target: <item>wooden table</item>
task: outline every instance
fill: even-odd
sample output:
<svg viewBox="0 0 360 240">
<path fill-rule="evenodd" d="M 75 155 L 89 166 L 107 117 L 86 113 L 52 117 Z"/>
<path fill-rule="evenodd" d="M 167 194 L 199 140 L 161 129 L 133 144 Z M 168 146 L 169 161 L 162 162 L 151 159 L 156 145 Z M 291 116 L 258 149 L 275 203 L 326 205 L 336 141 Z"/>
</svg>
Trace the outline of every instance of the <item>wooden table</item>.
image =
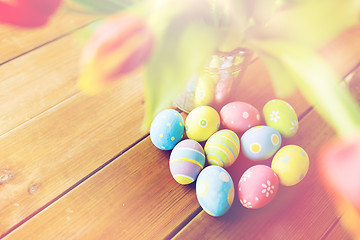
<svg viewBox="0 0 360 240">
<path fill-rule="evenodd" d="M 251 210 L 243 208 L 236 197 L 233 206 L 225 216 L 217 218 L 211 217 L 202 210 L 197 201 L 194 184 L 182 187 L 173 180 L 168 167 L 169 152 L 159 150 L 151 144 L 148 132 L 142 130 L 144 107 L 143 88 L 140 78 L 127 79 L 117 84 L 114 88 L 94 97 L 88 97 L 79 92 L 76 86 L 79 54 L 82 46 L 79 37 L 89 29 L 96 17 L 71 13 L 61 9 L 47 27 L 34 30 L 19 30 L 4 26 L 0 28 L 0 235 L 5 239 L 224 239 L 348 239 L 349 235 L 344 231 L 339 222 L 341 214 L 336 211 L 332 201 L 333 195 L 327 193 L 319 180 L 316 156 L 318 149 L 325 141 L 334 136 L 334 132 L 304 100 L 298 93 L 286 99 L 297 111 L 300 124 L 298 134 L 283 144 L 300 144 L 308 153 L 311 161 L 309 173 L 301 183 L 292 187 L 281 187 L 275 199 L 263 209 Z M 322 53 L 339 73 L 344 77 L 353 70 L 360 60 L 360 28 L 355 28 L 341 36 L 322 49 Z M 239 95 L 235 99 L 251 103 L 259 109 L 274 96 L 269 77 L 260 59 L 251 64 L 239 86 Z M 235 165 L 229 169 L 235 185 L 246 168 L 253 164 L 240 155 Z M 355 95 L 359 96 L 360 78 L 355 78 L 349 83 Z"/>
</svg>

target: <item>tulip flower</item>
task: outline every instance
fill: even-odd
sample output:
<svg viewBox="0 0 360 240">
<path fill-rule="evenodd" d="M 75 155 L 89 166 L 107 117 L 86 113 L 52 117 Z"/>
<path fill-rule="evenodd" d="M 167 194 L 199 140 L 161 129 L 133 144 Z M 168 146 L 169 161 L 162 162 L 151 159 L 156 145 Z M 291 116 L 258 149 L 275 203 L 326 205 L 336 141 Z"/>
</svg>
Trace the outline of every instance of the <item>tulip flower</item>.
<svg viewBox="0 0 360 240">
<path fill-rule="evenodd" d="M 78 80 L 79 89 L 88 94 L 94 94 L 99 92 L 107 87 L 112 83 L 122 78 L 127 77 L 143 66 L 146 61 L 149 57 L 152 51 L 154 43 L 154 38 L 152 33 L 146 24 L 144 19 L 136 15 L 126 13 L 109 18 L 102 23 L 94 33 L 85 46 L 83 50 L 80 62 L 81 73 Z"/>
<path fill-rule="evenodd" d="M 320 170 L 325 184 L 329 191 L 336 194 L 336 202 L 339 210 L 343 215 L 341 220 L 345 228 L 356 238 L 360 238 L 360 135 L 356 135 L 353 137 L 345 137 L 339 138 L 328 143 L 324 146 L 319 156 Z"/>
<path fill-rule="evenodd" d="M 48 21 L 51 15 L 53 15 L 59 7 L 61 3 L 61 0 L 8 0 L 6 1 L 0 1 L 0 23 L 2 23 L 28 28 L 39 27 L 45 25 Z"/>
</svg>

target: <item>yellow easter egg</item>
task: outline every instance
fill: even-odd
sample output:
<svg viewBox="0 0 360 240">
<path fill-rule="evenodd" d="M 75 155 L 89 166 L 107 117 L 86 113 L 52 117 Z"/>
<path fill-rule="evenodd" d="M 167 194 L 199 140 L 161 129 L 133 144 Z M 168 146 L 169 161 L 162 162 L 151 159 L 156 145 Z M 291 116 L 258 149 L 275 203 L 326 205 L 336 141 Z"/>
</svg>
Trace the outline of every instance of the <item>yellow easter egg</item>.
<svg viewBox="0 0 360 240">
<path fill-rule="evenodd" d="M 195 92 L 195 96 L 194 103 L 195 101 L 195 106 L 201 106 L 209 104 L 213 101 L 214 91 L 215 87 L 215 83 L 208 78 L 204 77 L 200 77 L 199 82 L 198 80 Z"/>
<path fill-rule="evenodd" d="M 220 118 L 218 112 L 214 108 L 207 106 L 200 106 L 191 111 L 187 117 L 185 121 L 185 130 L 188 138 L 200 142 L 205 141 L 214 133 L 219 129 L 220 125 Z"/>
<path fill-rule="evenodd" d="M 287 186 L 291 186 L 296 184 L 300 182 L 305 176 L 309 168 L 309 159 L 307 154 L 304 149 L 296 145 L 288 145 L 281 148 L 274 156 L 272 162 L 271 167 L 275 172 L 278 176 L 281 184 Z"/>
</svg>

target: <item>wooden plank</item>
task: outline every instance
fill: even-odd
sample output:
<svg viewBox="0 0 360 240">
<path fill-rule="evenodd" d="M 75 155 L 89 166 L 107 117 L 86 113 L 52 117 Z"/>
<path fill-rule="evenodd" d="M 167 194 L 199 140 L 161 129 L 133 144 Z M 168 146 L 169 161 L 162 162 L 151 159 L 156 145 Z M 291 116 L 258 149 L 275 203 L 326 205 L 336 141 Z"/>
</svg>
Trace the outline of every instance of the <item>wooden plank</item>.
<svg viewBox="0 0 360 240">
<path fill-rule="evenodd" d="M 28 239 L 35 235 L 37 239 L 46 239 L 50 236 L 55 236 L 59 239 L 136 239 L 145 238 L 151 239 L 164 238 L 196 209 L 196 198 L 193 193 L 193 186 L 188 187 L 177 184 L 171 177 L 168 167 L 168 152 L 160 151 L 155 151 L 149 137 L 137 145 L 83 184 L 66 195 L 66 201 L 57 201 L 51 207 L 53 211 L 46 211 L 33 218 L 31 222 L 36 227 L 30 231 L 15 231 L 8 239 Z M 42 228 L 45 220 L 51 227 Z M 53 218 L 54 212 L 59 218 Z"/>
<path fill-rule="evenodd" d="M 5 103 L 0 105 L 0 135 L 5 133 L 31 119 L 62 101 L 78 92 L 76 85 L 76 80 L 78 73 L 78 60 L 81 49 L 73 35 L 65 37 L 5 64 L 0 67 L 0 102 Z"/>
<path fill-rule="evenodd" d="M 349 29 L 336 38 L 331 41 L 318 52 L 326 59 L 326 61 L 330 64 L 334 70 L 340 74 L 340 76 L 344 76 L 346 73 L 350 72 L 355 65 L 360 62 L 360 49 L 359 45 L 360 41 L 360 24 Z"/>
<path fill-rule="evenodd" d="M 8 181 L 0 185 L 0 216 L 3 216 L 0 225 L 1 234 L 5 233 L 21 221 L 51 201 L 103 164 L 143 136 L 141 129 L 144 109 L 141 79 L 130 78 L 118 83 L 115 88 L 95 97 L 91 98 L 77 94 L 43 113 L 19 127 L 1 136 L 0 141 L 1 150 L 0 155 L 0 163 L 3 179 L 8 177 Z"/>
<path fill-rule="evenodd" d="M 65 8 L 66 4 L 54 15 L 46 26 L 40 28 L 30 29 L 21 29 L 4 25 L 0 25 L 0 37 L 1 41 L 0 50 L 0 65 L 7 61 L 25 53 L 46 43 L 83 26 L 95 20 L 97 16 L 72 12 Z"/>
<path fill-rule="evenodd" d="M 340 221 L 339 221 L 335 223 L 335 224 L 324 237 L 324 239 L 329 240 L 349 240 L 353 239 L 349 233 L 345 230 L 343 226 L 342 226 Z"/>
</svg>

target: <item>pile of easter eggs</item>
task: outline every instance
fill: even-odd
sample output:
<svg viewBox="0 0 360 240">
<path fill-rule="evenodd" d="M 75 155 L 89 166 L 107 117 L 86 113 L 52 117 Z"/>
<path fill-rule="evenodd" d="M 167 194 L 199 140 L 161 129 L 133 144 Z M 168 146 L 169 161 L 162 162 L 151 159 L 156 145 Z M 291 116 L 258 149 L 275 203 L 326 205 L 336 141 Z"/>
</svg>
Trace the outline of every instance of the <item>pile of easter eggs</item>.
<svg viewBox="0 0 360 240">
<path fill-rule="evenodd" d="M 185 185 L 196 181 L 196 196 L 201 207 L 209 214 L 213 216 L 222 216 L 229 210 L 234 201 L 235 191 L 234 183 L 226 168 L 230 167 L 237 159 L 240 153 L 252 161 L 257 163 L 272 158 L 271 167 L 261 164 L 254 165 L 245 171 L 238 182 L 237 190 L 239 200 L 243 207 L 253 209 L 260 208 L 270 203 L 277 193 L 279 185 L 290 186 L 297 184 L 303 179 L 309 169 L 309 158 L 304 149 L 296 145 L 288 145 L 281 147 L 282 138 L 289 138 L 295 135 L 298 129 L 298 121 L 296 112 L 286 101 L 275 99 L 266 103 L 263 108 L 263 116 L 265 124 L 261 126 L 261 117 L 259 111 L 250 104 L 243 102 L 231 102 L 222 107 L 219 113 L 213 108 L 209 106 L 200 106 L 191 111 L 184 121 L 181 115 L 173 109 L 167 109 L 158 114 L 153 121 L 150 130 L 150 137 L 153 144 L 161 150 L 171 150 L 169 165 L 171 174 L 177 183 Z M 185 131 L 187 138 L 183 140 Z"/>
</svg>

